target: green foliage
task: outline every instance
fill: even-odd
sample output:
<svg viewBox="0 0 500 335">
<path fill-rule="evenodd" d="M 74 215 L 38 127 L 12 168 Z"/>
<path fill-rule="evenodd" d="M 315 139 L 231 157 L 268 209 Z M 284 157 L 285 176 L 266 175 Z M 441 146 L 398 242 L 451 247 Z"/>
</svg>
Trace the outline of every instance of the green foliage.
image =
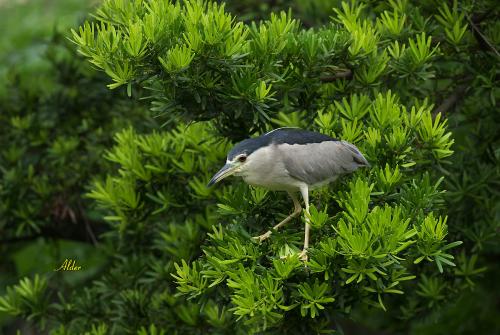
<svg viewBox="0 0 500 335">
<path fill-rule="evenodd" d="M 481 277 L 493 273 L 498 252 L 498 187 L 500 183 L 498 133 L 498 27 L 491 23 L 499 12 L 491 1 L 441 3 L 391 0 L 383 2 L 292 1 L 297 17 L 281 1 L 265 4 L 252 14 L 237 16 L 246 2 L 229 2 L 230 15 L 224 4 L 199 1 L 142 1 L 106 0 L 96 10 L 94 19 L 73 30 L 71 39 L 82 56 L 108 76 L 108 88 L 125 90 L 134 101 L 144 93 L 164 127 L 150 132 L 146 111 L 126 128 L 118 95 L 101 110 L 101 100 L 92 115 L 78 115 L 57 133 L 49 133 L 39 113 L 10 113 L 5 116 L 5 140 L 26 143 L 3 149 L 0 191 L 5 216 L 0 216 L 0 228 L 15 237 L 24 232 L 46 233 L 38 199 L 12 201 L 34 192 L 52 200 L 55 186 L 58 194 L 72 194 L 80 201 L 83 183 L 89 184 L 84 204 L 95 203 L 100 211 L 92 215 L 104 219 L 101 250 L 110 255 L 106 268 L 67 297 L 46 284 L 55 280 L 49 276 L 23 280 L 0 297 L 0 310 L 29 319 L 57 334 L 304 334 L 331 333 L 342 329 L 345 318 L 396 333 L 426 333 L 424 317 L 453 325 L 454 301 L 468 301 L 473 288 L 484 295 Z M 293 204 L 284 194 L 249 187 L 235 180 L 209 190 L 206 185 L 235 141 L 280 126 L 292 125 L 312 129 L 356 144 L 372 165 L 311 194 L 311 210 L 260 244 L 251 239 L 285 217 Z M 296 255 L 302 244 L 304 215 L 310 215 L 312 226 L 309 260 L 304 264 Z M 267 13 L 265 8 L 282 6 L 286 11 Z M 79 171 L 71 185 L 68 171 Z M 470 333 L 472 322 L 457 332 Z M 110 121 L 116 104 L 118 121 Z M 86 171 L 82 162 L 96 162 Z M 39 177 L 41 170 L 56 174 Z M 127 121 L 137 114 L 128 110 Z M 80 122 L 89 126 L 79 133 Z M 113 134 L 114 146 L 106 145 Z M 65 193 L 69 183 L 74 193 Z M 498 284 L 486 283 L 493 290 Z"/>
<path fill-rule="evenodd" d="M 383 299 L 387 295 L 404 293 L 403 282 L 417 278 L 418 271 L 434 271 L 428 266 L 414 266 L 419 257 L 441 265 L 453 266 L 445 252 L 451 245 L 444 244 L 443 220 L 434 218 L 433 211 L 440 208 L 440 193 L 432 197 L 440 182 L 419 194 L 412 186 L 426 165 L 438 163 L 431 146 L 419 145 L 417 150 L 406 150 L 416 143 L 423 143 L 418 131 L 427 127 L 427 132 L 442 126 L 439 119 L 428 125 L 423 115 L 430 112 L 422 106 L 419 120 L 407 119 L 412 127 L 405 133 L 403 154 L 378 155 L 378 151 L 386 142 L 381 140 L 372 150 L 364 149 L 374 165 L 373 173 L 361 174 L 349 183 L 336 186 L 339 190 L 327 190 L 312 194 L 318 202 L 334 202 L 320 211 L 315 205 L 311 209 L 314 244 L 309 265 L 305 268 L 294 254 L 301 245 L 300 226 L 274 234 L 269 244 L 257 245 L 248 238 L 276 219 L 274 213 L 287 213 L 288 201 L 276 201 L 277 194 L 250 188 L 241 183 L 221 189 L 206 189 L 206 184 L 229 148 L 228 143 L 215 136 L 211 122 L 180 125 L 174 130 L 141 135 L 129 128 L 115 135 L 116 145 L 104 155 L 109 160 L 118 164 L 118 172 L 107 177 L 106 181 L 96 181 L 88 195 L 97 201 L 108 214 L 105 218 L 116 225 L 121 253 L 133 255 L 155 250 L 168 256 L 167 265 L 180 295 L 202 302 L 214 301 L 223 306 L 229 322 L 243 331 L 252 332 L 286 326 L 283 322 L 300 309 L 300 315 L 314 319 L 336 310 L 347 312 L 353 307 L 346 299 L 352 300 L 356 291 L 359 300 L 386 309 Z M 405 108 L 398 103 L 395 95 L 390 93 L 378 97 L 359 121 L 344 121 L 348 125 L 358 122 L 362 135 L 367 128 L 379 130 L 396 128 L 396 120 L 387 119 L 381 110 L 401 113 Z M 212 324 L 201 309 L 183 309 L 180 317 L 193 332 L 202 324 Z M 408 161 L 414 162 L 409 168 L 397 169 L 399 178 L 390 187 L 379 176 L 377 166 L 383 162 L 386 168 L 384 176 L 390 175 L 389 163 L 403 164 Z M 331 115 L 322 119 L 338 120 L 343 114 L 332 106 L 327 109 Z M 190 264 L 186 261 L 200 253 L 199 243 L 203 238 L 205 242 L 201 247 L 204 256 Z M 338 124 L 327 124 L 322 130 L 340 128 Z M 450 138 L 436 142 L 448 148 Z M 211 228 L 216 222 L 225 222 L 224 226 Z M 304 273 L 311 271 L 310 278 L 304 282 Z M 421 206 L 422 197 L 430 201 Z M 326 291 L 331 291 L 333 296 L 324 296 Z M 205 210 L 199 203 L 209 204 Z M 381 191 L 374 192 L 380 183 Z M 165 318 L 162 323 L 172 323 Z"/>
<path fill-rule="evenodd" d="M 63 228 L 66 223 L 76 224 L 83 221 L 87 215 L 82 195 L 86 181 L 100 171 L 104 166 L 100 160 L 101 153 L 111 140 L 110 132 L 127 124 L 119 119 L 125 112 L 125 105 L 99 87 L 103 79 L 71 57 L 65 41 L 61 41 L 61 36 L 55 36 L 46 57 L 53 63 L 53 72 L 57 77 L 57 92 L 46 94 L 31 85 L 28 80 L 13 73 L 8 87 L 9 95 L 0 101 L 3 111 L 0 117 L 0 141 L 10 144 L 0 149 L 0 230 L 5 241 L 21 238 L 27 239 L 36 237 L 44 232 L 51 231 L 58 236 L 71 238 L 72 232 Z M 127 114 L 133 118 L 135 110 L 132 106 L 132 111 L 128 110 Z M 85 85 L 97 85 L 91 90 L 85 89 Z"/>
<path fill-rule="evenodd" d="M 45 278 L 36 275 L 33 281 L 27 278 L 20 280 L 19 284 L 7 289 L 6 296 L 0 298 L 0 311 L 8 313 L 12 315 L 25 317 L 29 320 L 33 320 L 41 323 L 41 327 L 44 328 L 44 321 L 42 317 L 44 314 L 48 303 L 46 295 L 47 282 Z"/>
<path fill-rule="evenodd" d="M 0 80 L 4 83 L 8 83 L 10 70 L 15 68 L 16 72 L 31 76 L 31 85 L 38 86 L 40 90 L 44 91 L 50 87 L 53 80 L 52 76 L 41 76 L 40 74 L 50 72 L 51 65 L 43 55 L 48 41 L 56 28 L 60 31 L 66 30 L 75 25 L 78 19 L 85 16 L 92 4 L 92 0 L 71 0 L 65 1 L 62 7 L 58 1 L 50 0 L 33 0 L 28 2 L 24 1 L 1 1 L 0 6 L 2 17 L 0 28 L 4 33 L 0 36 Z M 0 97 L 7 97 L 6 85 L 1 85 L 0 90 Z"/>
<path fill-rule="evenodd" d="M 97 243 L 98 235 L 105 230 L 106 224 L 83 195 L 90 179 L 101 174 L 109 165 L 101 159 L 102 152 L 112 143 L 112 134 L 139 116 L 142 121 L 149 113 L 135 102 L 122 101 L 119 93 L 109 95 L 104 86 L 104 76 L 92 70 L 69 48 L 70 44 L 60 33 L 55 33 L 46 45 L 47 49 L 41 61 L 51 66 L 43 72 L 26 73 L 23 68 L 10 70 L 4 89 L 7 94 L 0 98 L 0 141 L 4 144 L 0 150 L 0 250 L 4 256 L 0 260 L 2 288 L 12 283 L 21 276 L 32 275 L 34 271 L 50 271 L 66 258 L 76 255 L 92 260 L 85 243 Z M 41 293 L 29 296 L 15 287 L 6 293 L 10 307 L 4 304 L 3 312 L 25 318 L 42 326 L 46 324 L 46 315 L 50 312 L 47 295 Z M 66 290 L 68 285 L 77 283 L 95 273 L 97 269 L 90 269 L 86 274 L 80 273 L 65 279 L 57 286 Z M 43 275 L 36 275 L 33 286 L 45 288 L 48 279 Z M 24 278 L 19 287 L 29 288 L 31 282 Z M 46 291 L 50 292 L 54 288 L 49 284 Z M 143 122 L 143 128 L 149 127 L 148 122 Z M 38 77 L 47 77 L 42 82 Z M 123 119 L 123 115 L 128 115 L 128 120 Z M 98 267 L 103 262 L 94 262 Z"/>
</svg>

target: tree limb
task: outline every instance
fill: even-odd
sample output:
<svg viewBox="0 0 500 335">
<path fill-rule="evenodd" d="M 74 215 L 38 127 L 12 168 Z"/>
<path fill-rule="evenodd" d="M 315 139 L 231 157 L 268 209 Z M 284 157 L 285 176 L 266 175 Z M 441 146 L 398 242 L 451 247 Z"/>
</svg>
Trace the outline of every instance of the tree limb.
<svg viewBox="0 0 500 335">
<path fill-rule="evenodd" d="M 484 47 L 489 49 L 499 58 L 500 58 L 500 54 L 498 50 L 497 51 L 495 47 L 479 29 L 477 26 L 469 16 L 467 16 L 468 21 L 473 31 L 473 34 L 480 44 Z"/>
<path fill-rule="evenodd" d="M 443 100 L 439 106 L 434 109 L 433 114 L 434 118 L 438 113 L 444 114 L 451 108 L 461 99 L 465 96 L 464 94 L 466 90 L 469 86 L 471 82 L 474 78 L 471 74 L 459 81 L 459 83 L 454 89 L 450 95 Z"/>
<path fill-rule="evenodd" d="M 442 102 L 438 107 L 434 109 L 433 114 L 435 116 L 440 113 L 444 114 L 452 107 L 463 97 L 463 93 L 464 93 L 468 85 L 469 84 L 462 84 L 458 86 L 457 86 L 451 95 L 450 95 L 442 101 Z"/>
<path fill-rule="evenodd" d="M 39 234 L 24 236 L 22 236 L 4 239 L 0 240 L 0 245 L 6 244 L 10 244 L 14 243 L 30 241 L 42 236 L 43 236 L 41 233 Z"/>
<path fill-rule="evenodd" d="M 332 82 L 341 79 L 352 79 L 353 77 L 353 73 L 350 69 L 339 72 L 338 72 L 330 76 L 320 77 L 320 81 L 323 82 Z"/>
</svg>

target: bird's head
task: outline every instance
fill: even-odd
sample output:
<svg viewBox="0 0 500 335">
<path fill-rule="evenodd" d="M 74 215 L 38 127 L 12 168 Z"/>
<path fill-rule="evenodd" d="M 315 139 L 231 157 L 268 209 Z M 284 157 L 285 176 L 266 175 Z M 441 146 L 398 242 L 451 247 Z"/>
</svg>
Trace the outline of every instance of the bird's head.
<svg viewBox="0 0 500 335">
<path fill-rule="evenodd" d="M 251 138 L 243 141 L 237 144 L 229 153 L 227 157 L 226 164 L 213 176 L 208 185 L 208 187 L 231 175 L 240 176 L 244 175 L 245 171 L 249 166 L 252 160 L 252 153 L 256 150 L 262 146 L 261 141 L 257 138 Z"/>
<path fill-rule="evenodd" d="M 208 185 L 208 186 L 212 186 L 212 185 L 229 176 L 234 175 L 239 176 L 245 168 L 246 163 L 249 158 L 249 155 L 245 153 L 240 153 L 242 154 L 237 155 L 231 159 L 229 159 L 230 157 L 226 160 L 226 164 L 213 176 Z"/>
</svg>

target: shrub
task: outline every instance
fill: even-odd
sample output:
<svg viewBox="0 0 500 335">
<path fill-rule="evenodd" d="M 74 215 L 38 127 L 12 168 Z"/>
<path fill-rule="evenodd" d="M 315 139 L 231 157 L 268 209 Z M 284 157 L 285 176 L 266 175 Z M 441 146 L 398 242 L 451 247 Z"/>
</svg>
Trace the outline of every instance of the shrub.
<svg viewBox="0 0 500 335">
<path fill-rule="evenodd" d="M 484 146 L 472 151 L 478 162 L 462 164 L 472 171 L 487 165 L 493 168 L 468 181 L 467 174 L 450 164 L 452 158 L 459 163 L 467 154 L 452 157 L 454 138 L 442 113 L 448 113 L 470 86 L 479 87 L 463 104 L 463 113 L 451 120 L 470 119 L 474 104 L 481 107 L 481 115 L 496 121 L 497 71 L 493 65 L 496 55 L 494 28 L 481 33 L 492 4 L 486 1 L 473 4 L 389 1 L 373 6 L 365 2 L 339 4 L 327 24 L 306 30 L 290 13 L 273 14 L 266 20 L 245 24 L 226 12 L 222 4 L 193 1 L 184 2 L 107 0 L 96 10 L 96 22 L 86 22 L 71 35 L 81 54 L 111 78 L 110 89 L 122 87 L 135 99 L 135 88 L 147 90 L 152 110 L 162 120 L 163 128 L 149 133 L 141 128 L 142 121 L 116 133 L 114 147 L 106 151 L 105 158 L 114 165 L 104 177 L 93 182 L 87 197 L 96 201 L 110 226 L 102 241 L 117 255 L 83 291 L 72 294 L 70 303 L 61 295 L 52 304 L 46 301 L 55 291 L 46 289 L 47 278 L 25 279 L 0 299 L 0 310 L 37 319 L 42 326 L 47 322 L 54 334 L 91 333 L 188 334 L 209 333 L 326 333 L 341 329 L 346 320 L 376 315 L 376 308 L 404 322 L 381 323 L 384 328 L 406 332 L 415 318 L 432 315 L 444 304 L 455 301 L 459 291 L 473 287 L 484 268 L 476 263 L 484 244 L 496 238 L 498 197 L 492 188 L 498 184 L 498 153 L 493 151 L 494 131 L 488 124 Z M 356 143 L 373 166 L 312 193 L 313 238 L 309 262 L 305 265 L 292 255 L 301 246 L 302 224 L 291 225 L 261 245 L 249 238 L 265 230 L 291 209 L 286 195 L 251 188 L 237 181 L 212 190 L 205 187 L 232 144 L 251 134 L 258 134 L 277 126 L 302 126 Z M 482 210 L 470 207 L 469 197 L 473 197 Z M 458 257 L 455 249 L 463 239 L 466 243 Z M 470 16 L 475 12 L 486 15 L 481 19 Z M 468 216 L 477 221 L 470 228 Z"/>
</svg>

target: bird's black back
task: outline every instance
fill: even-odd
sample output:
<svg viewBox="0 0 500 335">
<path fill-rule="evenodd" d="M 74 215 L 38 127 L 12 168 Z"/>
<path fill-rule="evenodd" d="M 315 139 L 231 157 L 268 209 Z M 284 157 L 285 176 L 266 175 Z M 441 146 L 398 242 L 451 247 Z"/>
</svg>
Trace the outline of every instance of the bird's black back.
<svg viewBox="0 0 500 335">
<path fill-rule="evenodd" d="M 249 155 L 260 148 L 268 146 L 272 144 L 302 144 L 319 143 L 327 141 L 338 141 L 338 140 L 329 136 L 319 133 L 301 129 L 299 128 L 279 128 L 258 137 L 247 139 L 235 145 L 228 155 L 228 159 L 231 160 L 236 156 L 243 153 Z"/>
</svg>

